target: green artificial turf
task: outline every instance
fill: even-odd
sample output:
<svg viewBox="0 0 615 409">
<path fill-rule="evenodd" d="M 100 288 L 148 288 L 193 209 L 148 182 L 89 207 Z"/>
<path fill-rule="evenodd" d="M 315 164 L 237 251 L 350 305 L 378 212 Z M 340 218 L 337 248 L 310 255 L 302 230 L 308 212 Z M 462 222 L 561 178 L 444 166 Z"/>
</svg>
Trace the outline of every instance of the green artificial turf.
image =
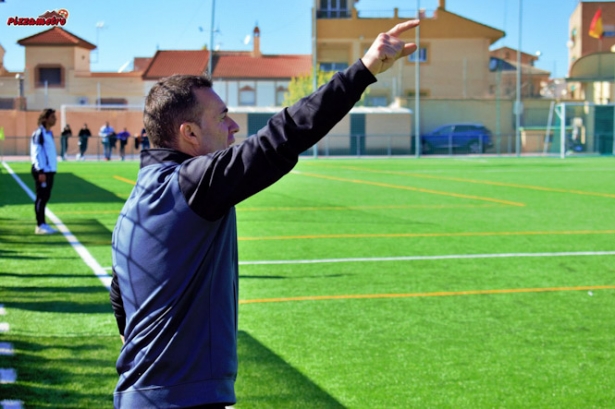
<svg viewBox="0 0 615 409">
<path fill-rule="evenodd" d="M 301 160 L 293 173 L 237 207 L 240 262 L 239 376 L 237 382 L 238 408 L 373 408 L 610 407 L 615 400 L 615 374 L 613 344 L 615 340 L 615 256 L 596 253 L 615 251 L 615 160 L 610 157 L 589 158 L 359 159 Z M 111 407 L 116 375 L 114 366 L 120 344 L 106 290 L 62 235 L 34 236 L 34 212 L 31 200 L 2 166 L 0 170 L 0 300 L 7 313 L 0 320 L 10 324 L 10 332 L 0 335 L 0 342 L 13 342 L 15 356 L 0 356 L 0 368 L 16 368 L 18 383 L 0 385 L 0 397 L 22 400 L 28 408 L 72 408 Z M 111 265 L 110 239 L 115 220 L 137 177 L 137 162 L 63 162 L 49 207 L 105 269 Z M 10 167 L 32 188 L 28 162 L 10 162 Z"/>
</svg>

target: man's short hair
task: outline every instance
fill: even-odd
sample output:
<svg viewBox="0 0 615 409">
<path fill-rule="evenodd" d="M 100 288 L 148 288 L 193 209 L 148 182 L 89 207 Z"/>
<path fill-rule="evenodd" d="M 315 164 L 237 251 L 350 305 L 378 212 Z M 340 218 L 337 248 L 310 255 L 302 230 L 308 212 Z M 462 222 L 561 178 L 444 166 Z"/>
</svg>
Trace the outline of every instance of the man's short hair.
<svg viewBox="0 0 615 409">
<path fill-rule="evenodd" d="M 144 117 L 144 123 L 147 134 L 153 146 L 158 147 L 173 148 L 175 144 L 175 138 L 181 124 L 185 122 L 199 122 L 200 118 L 201 108 L 194 91 L 201 88 L 212 88 L 212 81 L 207 76 L 179 75 L 174 75 L 160 80 L 153 86 L 145 100 Z"/>
<path fill-rule="evenodd" d="M 38 125 L 46 125 L 47 120 L 50 116 L 56 112 L 55 110 L 50 108 L 46 108 L 45 110 L 44 108 L 38 118 Z"/>
</svg>

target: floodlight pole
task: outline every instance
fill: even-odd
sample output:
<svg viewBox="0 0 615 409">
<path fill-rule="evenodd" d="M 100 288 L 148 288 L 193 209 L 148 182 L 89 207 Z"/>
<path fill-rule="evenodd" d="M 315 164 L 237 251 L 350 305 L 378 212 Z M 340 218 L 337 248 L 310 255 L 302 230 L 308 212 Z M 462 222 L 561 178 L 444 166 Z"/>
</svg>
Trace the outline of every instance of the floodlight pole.
<svg viewBox="0 0 615 409">
<path fill-rule="evenodd" d="M 415 129 L 415 152 L 416 158 L 420 158 L 421 151 L 420 130 L 420 24 L 415 29 L 415 35 L 416 37 L 415 42 L 417 46 L 417 51 L 415 51 L 417 54 L 415 60 L 415 111 L 414 115 Z M 421 17 L 420 16 L 420 0 L 417 0 L 417 18 Z"/>
<path fill-rule="evenodd" d="M 613 65 L 614 69 L 613 74 L 614 74 L 613 81 L 613 91 L 612 89 L 613 97 L 611 101 L 613 104 L 614 102 L 613 111 L 613 141 L 612 154 L 615 155 L 615 55 L 613 55 L 613 61 L 614 59 Z M 611 53 L 615 53 L 615 45 L 614 45 L 610 48 Z"/>
<path fill-rule="evenodd" d="M 215 0 L 212 0 L 211 24 L 210 37 L 210 44 L 208 67 L 208 73 L 210 78 L 213 78 L 212 68 L 213 54 L 214 48 L 213 44 L 214 38 L 214 29 L 215 7 Z"/>
<path fill-rule="evenodd" d="M 515 139 L 516 143 L 516 156 L 519 157 L 521 153 L 521 140 L 520 129 L 521 123 L 520 119 L 521 115 L 523 109 L 521 99 L 521 73 L 522 69 L 521 64 L 522 30 L 522 0 L 519 0 L 519 16 L 518 20 L 519 28 L 518 39 L 517 62 L 516 91 L 515 113 L 516 117 L 516 135 Z"/>
<path fill-rule="evenodd" d="M 317 20 L 317 1 L 315 0 L 312 9 L 312 74 L 312 92 L 316 92 L 318 85 L 318 74 L 317 51 Z M 313 157 L 316 159 L 318 156 L 318 143 L 313 146 Z"/>
</svg>

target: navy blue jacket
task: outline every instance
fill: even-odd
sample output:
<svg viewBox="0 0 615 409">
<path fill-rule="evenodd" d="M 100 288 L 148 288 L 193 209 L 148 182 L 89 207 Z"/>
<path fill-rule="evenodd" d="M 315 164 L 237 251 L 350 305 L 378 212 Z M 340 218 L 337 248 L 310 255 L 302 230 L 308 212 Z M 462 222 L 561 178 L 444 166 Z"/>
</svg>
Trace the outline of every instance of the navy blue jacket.
<svg viewBox="0 0 615 409">
<path fill-rule="evenodd" d="M 235 403 L 234 384 L 237 372 L 238 261 L 235 205 L 277 181 L 294 167 L 300 154 L 326 135 L 352 108 L 368 85 L 376 81 L 360 60 L 342 73 L 337 73 L 329 83 L 307 98 L 273 116 L 265 127 L 240 144 L 208 155 L 193 157 L 170 149 L 154 149 L 141 152 L 141 166 L 135 187 L 121 212 L 113 234 L 112 249 L 114 275 L 111 297 L 120 330 L 126 337 L 117 363 L 119 377 L 113 404 L 118 408 L 183 407 L 211 403 Z"/>
</svg>

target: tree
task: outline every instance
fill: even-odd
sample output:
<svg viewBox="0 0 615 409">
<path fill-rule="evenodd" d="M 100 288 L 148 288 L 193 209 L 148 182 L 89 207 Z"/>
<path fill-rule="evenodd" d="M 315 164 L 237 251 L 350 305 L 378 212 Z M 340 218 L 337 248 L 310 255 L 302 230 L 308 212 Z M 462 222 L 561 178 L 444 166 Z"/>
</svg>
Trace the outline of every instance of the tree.
<svg viewBox="0 0 615 409">
<path fill-rule="evenodd" d="M 302 76 L 292 78 L 289 84 L 287 93 L 285 94 L 283 104 L 285 106 L 289 106 L 295 103 L 301 99 L 309 95 L 313 92 L 313 78 L 312 73 L 301 75 Z M 325 71 L 318 69 L 317 74 L 317 87 L 320 87 L 329 81 L 335 73 L 334 71 Z M 367 92 L 366 90 L 358 104 L 359 105 L 363 105 Z"/>
</svg>

